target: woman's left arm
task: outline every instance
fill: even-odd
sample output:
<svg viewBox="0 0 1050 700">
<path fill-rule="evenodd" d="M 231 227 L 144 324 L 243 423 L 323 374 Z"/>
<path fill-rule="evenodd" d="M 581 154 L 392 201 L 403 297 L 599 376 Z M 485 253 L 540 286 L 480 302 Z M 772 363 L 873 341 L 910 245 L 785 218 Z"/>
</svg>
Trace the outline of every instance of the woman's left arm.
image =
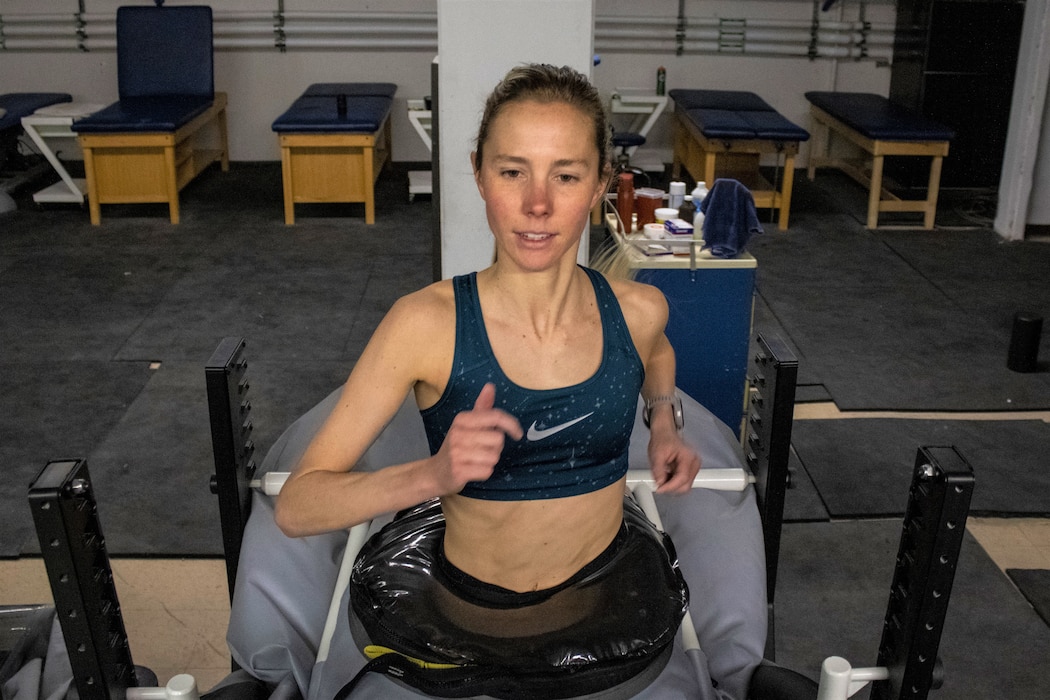
<svg viewBox="0 0 1050 700">
<path fill-rule="evenodd" d="M 678 426 L 680 415 L 675 416 L 682 406 L 675 393 L 675 358 L 673 348 L 662 331 L 657 338 L 646 362 L 646 377 L 642 389 L 642 395 L 649 413 L 650 438 L 648 448 L 650 465 L 657 488 L 656 493 L 686 493 L 691 489 L 693 481 L 700 468 L 701 460 L 697 451 L 683 440 Z"/>
<path fill-rule="evenodd" d="M 659 493 L 687 493 L 701 465 L 701 458 L 695 449 L 684 441 L 678 428 L 675 414 L 678 406 L 675 390 L 676 360 L 674 350 L 665 334 L 668 312 L 667 302 L 662 292 L 654 287 L 638 283 L 622 284 L 618 296 L 634 341 L 645 368 L 645 377 L 641 392 L 649 414 L 650 439 L 648 449 L 651 470 Z"/>
</svg>

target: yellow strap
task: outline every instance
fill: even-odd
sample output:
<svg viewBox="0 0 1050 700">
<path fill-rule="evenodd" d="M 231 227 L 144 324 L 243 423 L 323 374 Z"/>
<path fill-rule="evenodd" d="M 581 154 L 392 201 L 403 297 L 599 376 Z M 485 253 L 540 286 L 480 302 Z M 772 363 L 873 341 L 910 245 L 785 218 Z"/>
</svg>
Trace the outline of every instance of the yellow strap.
<svg viewBox="0 0 1050 700">
<path fill-rule="evenodd" d="M 408 656 L 390 648 L 378 645 L 367 645 L 364 649 L 364 654 L 370 659 L 374 659 L 387 654 L 396 654 L 418 666 L 424 669 L 446 669 L 461 668 L 456 664 L 448 664 L 428 662 Z"/>
</svg>

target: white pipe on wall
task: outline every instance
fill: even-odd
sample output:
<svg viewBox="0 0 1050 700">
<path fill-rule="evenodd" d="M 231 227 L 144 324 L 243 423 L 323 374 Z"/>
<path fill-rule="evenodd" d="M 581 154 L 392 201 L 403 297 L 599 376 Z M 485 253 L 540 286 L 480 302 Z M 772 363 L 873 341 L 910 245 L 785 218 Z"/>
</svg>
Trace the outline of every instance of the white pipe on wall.
<svg viewBox="0 0 1050 700">
<path fill-rule="evenodd" d="M 431 45 L 436 52 L 437 40 L 436 29 L 430 30 L 425 28 L 414 31 L 407 31 L 403 28 L 394 26 L 385 26 L 371 25 L 360 27 L 343 27 L 328 25 L 321 25 L 288 23 L 283 26 L 283 30 L 287 34 L 301 33 L 306 34 L 331 34 L 335 35 L 348 34 L 391 35 L 398 38 L 394 40 L 400 44 L 404 35 L 423 35 L 431 37 Z"/>
<path fill-rule="evenodd" d="M 4 25 L 20 23 L 27 23 L 50 22 L 71 23 L 75 22 L 75 15 L 71 13 L 53 14 L 55 13 L 44 13 L 38 14 L 34 13 L 32 14 L 6 14 L 2 15 Z"/>
<path fill-rule="evenodd" d="M 3 45 L 5 50 L 16 51 L 60 51 L 79 50 L 75 37 L 70 37 L 59 39 L 40 39 L 24 40 L 4 38 Z"/>
<path fill-rule="evenodd" d="M 392 47 L 388 41 L 380 39 L 325 38 L 321 39 L 306 37 L 290 37 L 285 39 L 285 47 L 290 48 L 333 49 L 387 49 Z M 427 50 L 436 50 L 434 42 L 427 40 L 412 41 L 408 40 L 397 41 L 396 48 Z"/>
<path fill-rule="evenodd" d="M 437 14 L 424 12 L 416 13 L 370 12 L 304 12 L 286 11 L 280 14 L 287 20 L 292 19 L 301 19 L 335 21 L 349 20 L 354 21 L 370 21 L 377 20 L 402 22 L 407 21 L 424 21 L 433 26 L 433 31 L 437 32 Z M 244 13 L 248 14 L 258 14 L 273 17 L 273 13 Z"/>
<path fill-rule="evenodd" d="M 4 27 L 4 37 L 54 36 L 69 36 L 70 32 L 65 27 L 59 26 L 47 26 L 25 24 L 21 25 L 10 25 Z"/>
<path fill-rule="evenodd" d="M 244 22 L 236 24 L 224 24 L 219 27 L 215 27 L 213 31 L 216 36 L 223 35 L 239 35 L 255 33 L 262 34 L 268 34 L 272 36 L 274 28 L 272 23 Z"/>
</svg>

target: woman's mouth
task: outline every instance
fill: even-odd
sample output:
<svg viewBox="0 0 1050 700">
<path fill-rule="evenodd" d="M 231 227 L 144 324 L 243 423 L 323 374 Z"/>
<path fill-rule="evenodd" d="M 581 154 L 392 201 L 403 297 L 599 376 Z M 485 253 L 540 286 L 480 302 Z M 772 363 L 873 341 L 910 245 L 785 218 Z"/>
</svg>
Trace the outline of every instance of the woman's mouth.
<svg viewBox="0 0 1050 700">
<path fill-rule="evenodd" d="M 518 235 L 526 241 L 537 242 L 551 238 L 555 234 L 542 232 L 530 232 L 520 232 Z"/>
</svg>

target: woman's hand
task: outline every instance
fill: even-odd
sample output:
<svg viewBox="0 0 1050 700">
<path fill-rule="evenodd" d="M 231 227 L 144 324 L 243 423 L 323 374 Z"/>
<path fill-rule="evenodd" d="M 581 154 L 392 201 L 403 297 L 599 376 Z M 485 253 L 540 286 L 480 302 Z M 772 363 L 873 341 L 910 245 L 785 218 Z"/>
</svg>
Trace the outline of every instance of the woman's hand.
<svg viewBox="0 0 1050 700">
<path fill-rule="evenodd" d="M 494 408 L 495 396 L 495 385 L 488 382 L 480 392 L 472 409 L 456 415 L 441 447 L 435 456 L 438 470 L 436 476 L 442 494 L 458 493 L 469 481 L 487 481 L 500 458 L 506 437 L 516 440 L 522 439 L 524 433 L 517 419 L 505 411 Z"/>
<path fill-rule="evenodd" d="M 651 469 L 656 486 L 655 492 L 681 494 L 688 493 L 701 465 L 701 459 L 697 451 L 682 440 L 677 430 L 657 430 L 651 433 L 648 451 Z"/>
</svg>

